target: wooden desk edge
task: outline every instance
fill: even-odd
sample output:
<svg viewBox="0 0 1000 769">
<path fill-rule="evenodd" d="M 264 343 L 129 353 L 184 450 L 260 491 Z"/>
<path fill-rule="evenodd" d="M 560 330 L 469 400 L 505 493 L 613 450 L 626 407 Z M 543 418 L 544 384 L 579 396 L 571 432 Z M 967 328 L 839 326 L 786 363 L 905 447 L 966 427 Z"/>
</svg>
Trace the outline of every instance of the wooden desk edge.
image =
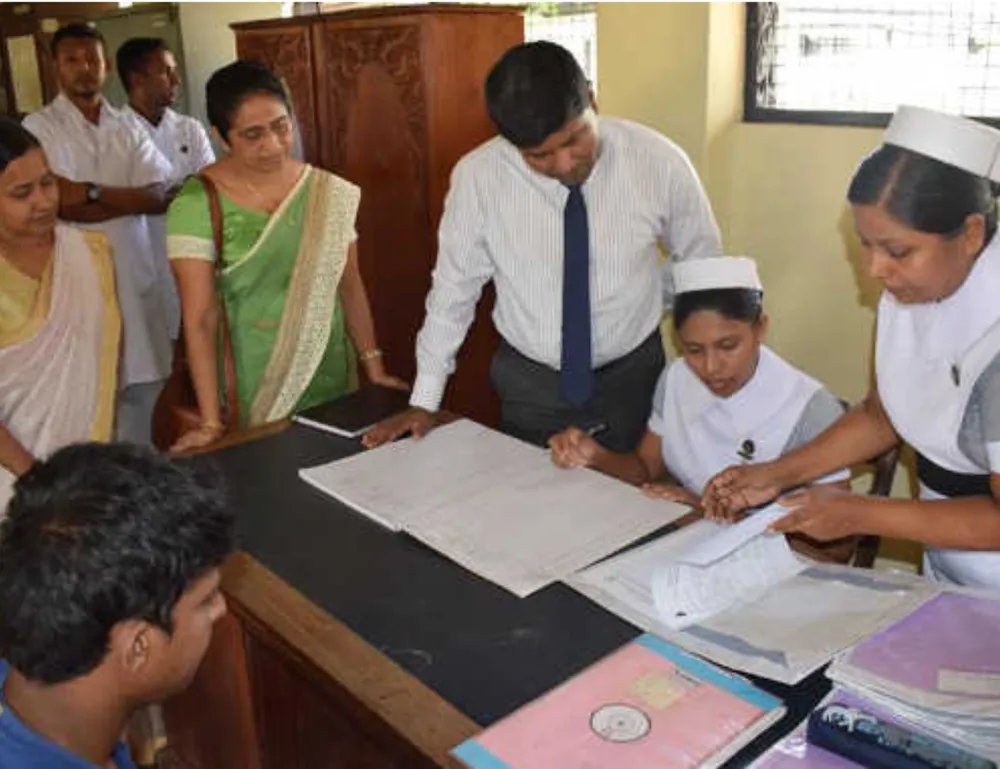
<svg viewBox="0 0 1000 769">
<path fill-rule="evenodd" d="M 246 615 L 296 653 L 303 661 L 343 688 L 416 749 L 440 766 L 455 767 L 462 765 L 448 754 L 452 748 L 480 731 L 480 727 L 435 692 L 373 647 L 342 623 L 317 606 L 248 554 L 239 552 L 232 556 L 223 568 L 223 589 L 235 612 Z"/>
</svg>

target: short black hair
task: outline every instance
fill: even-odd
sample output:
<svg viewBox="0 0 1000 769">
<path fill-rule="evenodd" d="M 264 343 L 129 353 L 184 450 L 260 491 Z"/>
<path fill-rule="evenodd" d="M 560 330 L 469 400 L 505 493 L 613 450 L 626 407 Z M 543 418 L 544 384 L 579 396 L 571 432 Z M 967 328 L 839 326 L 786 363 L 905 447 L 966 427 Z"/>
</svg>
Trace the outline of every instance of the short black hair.
<svg viewBox="0 0 1000 769">
<path fill-rule="evenodd" d="M 143 37 L 129 39 L 119 47 L 116 56 L 116 69 L 124 90 L 128 93 L 130 86 L 130 79 L 133 74 L 143 71 L 147 65 L 147 58 L 155 52 L 170 50 L 167 43 L 163 38 Z"/>
<path fill-rule="evenodd" d="M 102 50 L 107 51 L 106 42 L 102 34 L 96 29 L 86 24 L 76 23 L 72 23 L 59 28 L 53 35 L 51 43 L 51 53 L 53 58 L 57 57 L 58 45 L 64 40 L 70 39 L 75 40 L 96 40 L 101 44 Z"/>
<path fill-rule="evenodd" d="M 26 472 L 16 483 L 6 520 L 0 526 L 0 656 L 27 678 L 48 684 L 70 681 L 95 669 L 107 655 L 110 631 L 116 623 L 141 618 L 171 633 L 173 608 L 192 582 L 221 563 L 233 547 L 233 518 L 217 482 L 187 466 L 141 447 L 123 444 L 82 444 L 64 448 Z"/>
<path fill-rule="evenodd" d="M 280 79 L 265 65 L 256 61 L 238 60 L 214 72 L 209 79 L 205 88 L 207 115 L 210 123 L 224 139 L 228 138 L 231 122 L 234 114 L 248 97 L 255 94 L 265 94 L 273 96 L 282 102 L 291 113 L 292 109 L 288 95 Z"/>
<path fill-rule="evenodd" d="M 21 157 L 32 149 L 41 147 L 37 138 L 15 120 L 5 117 L 0 119 L 0 174 L 4 171 L 10 162 Z"/>
<path fill-rule="evenodd" d="M 763 292 L 755 289 L 739 288 L 727 288 L 692 291 L 675 295 L 672 316 L 675 329 L 680 330 L 691 315 L 700 311 L 713 311 L 728 319 L 754 324 L 760 320 L 763 312 Z"/>
<path fill-rule="evenodd" d="M 997 229 L 996 185 L 989 180 L 935 159 L 895 145 L 885 144 L 867 156 L 858 167 L 851 181 L 847 196 L 851 205 L 877 205 L 906 226 L 921 232 L 951 237 L 961 233 L 968 215 L 981 214 L 985 217 L 985 244 L 991 240 Z"/>
<path fill-rule="evenodd" d="M 584 73 L 571 53 L 563 47 L 549 41 L 537 41 L 516 46 L 507 51 L 493 67 L 485 82 L 485 93 L 488 113 L 498 133 L 520 149 L 537 147 L 569 121 L 584 113 L 590 105 L 590 86 Z"/>
</svg>

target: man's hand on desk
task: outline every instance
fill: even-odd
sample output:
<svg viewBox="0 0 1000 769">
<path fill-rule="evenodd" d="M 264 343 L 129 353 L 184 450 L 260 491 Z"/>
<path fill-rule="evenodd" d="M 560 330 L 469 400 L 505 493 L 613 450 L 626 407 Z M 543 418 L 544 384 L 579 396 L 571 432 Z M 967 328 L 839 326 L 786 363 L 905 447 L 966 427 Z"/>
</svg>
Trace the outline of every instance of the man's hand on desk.
<svg viewBox="0 0 1000 769">
<path fill-rule="evenodd" d="M 412 407 L 403 412 L 378 423 L 366 432 L 362 439 L 362 444 L 367 448 L 373 448 L 394 440 L 409 432 L 416 439 L 420 439 L 440 423 L 439 415 L 417 407 Z"/>
</svg>

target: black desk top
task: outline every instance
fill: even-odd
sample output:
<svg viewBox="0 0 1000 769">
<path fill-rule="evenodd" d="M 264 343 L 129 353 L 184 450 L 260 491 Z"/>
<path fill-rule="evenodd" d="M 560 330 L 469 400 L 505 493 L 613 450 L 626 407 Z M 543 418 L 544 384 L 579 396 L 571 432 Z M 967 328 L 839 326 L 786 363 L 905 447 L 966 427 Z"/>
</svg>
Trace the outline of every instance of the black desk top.
<svg viewBox="0 0 1000 769">
<path fill-rule="evenodd" d="M 238 516 L 240 546 L 301 593 L 482 726 L 489 725 L 552 688 L 639 634 L 639 630 L 562 584 L 553 584 L 523 600 L 462 568 L 404 534 L 394 534 L 310 487 L 296 476 L 299 469 L 356 453 L 361 444 L 294 424 L 284 432 L 197 459 L 215 463 L 227 479 Z M 742 767 L 805 717 L 829 688 L 819 672 L 794 688 L 767 681 L 754 681 L 785 701 L 790 713 L 726 765 Z"/>
</svg>

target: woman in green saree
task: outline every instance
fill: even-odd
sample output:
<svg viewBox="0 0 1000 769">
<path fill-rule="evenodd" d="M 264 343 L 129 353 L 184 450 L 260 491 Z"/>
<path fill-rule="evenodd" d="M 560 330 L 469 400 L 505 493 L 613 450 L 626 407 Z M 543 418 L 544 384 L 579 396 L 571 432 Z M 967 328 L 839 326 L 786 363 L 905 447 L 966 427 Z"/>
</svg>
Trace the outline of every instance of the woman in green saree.
<svg viewBox="0 0 1000 769">
<path fill-rule="evenodd" d="M 180 292 L 186 350 L 201 417 L 200 427 L 182 436 L 172 448 L 178 452 L 207 445 L 238 426 L 221 424 L 218 335 L 219 297 L 224 302 L 232 340 L 241 428 L 266 423 L 345 393 L 350 386 L 354 349 L 370 382 L 405 389 L 407 384 L 387 374 L 377 345 L 370 307 L 358 266 L 355 219 L 361 192 L 354 184 L 292 158 L 294 131 L 287 95 L 279 80 L 261 64 L 239 61 L 215 72 L 205 86 L 209 121 L 230 152 L 228 156 L 203 171 L 218 189 L 222 215 L 222 254 L 215 253 L 208 195 L 200 178 L 189 178 L 167 212 L 168 254 Z"/>
</svg>

